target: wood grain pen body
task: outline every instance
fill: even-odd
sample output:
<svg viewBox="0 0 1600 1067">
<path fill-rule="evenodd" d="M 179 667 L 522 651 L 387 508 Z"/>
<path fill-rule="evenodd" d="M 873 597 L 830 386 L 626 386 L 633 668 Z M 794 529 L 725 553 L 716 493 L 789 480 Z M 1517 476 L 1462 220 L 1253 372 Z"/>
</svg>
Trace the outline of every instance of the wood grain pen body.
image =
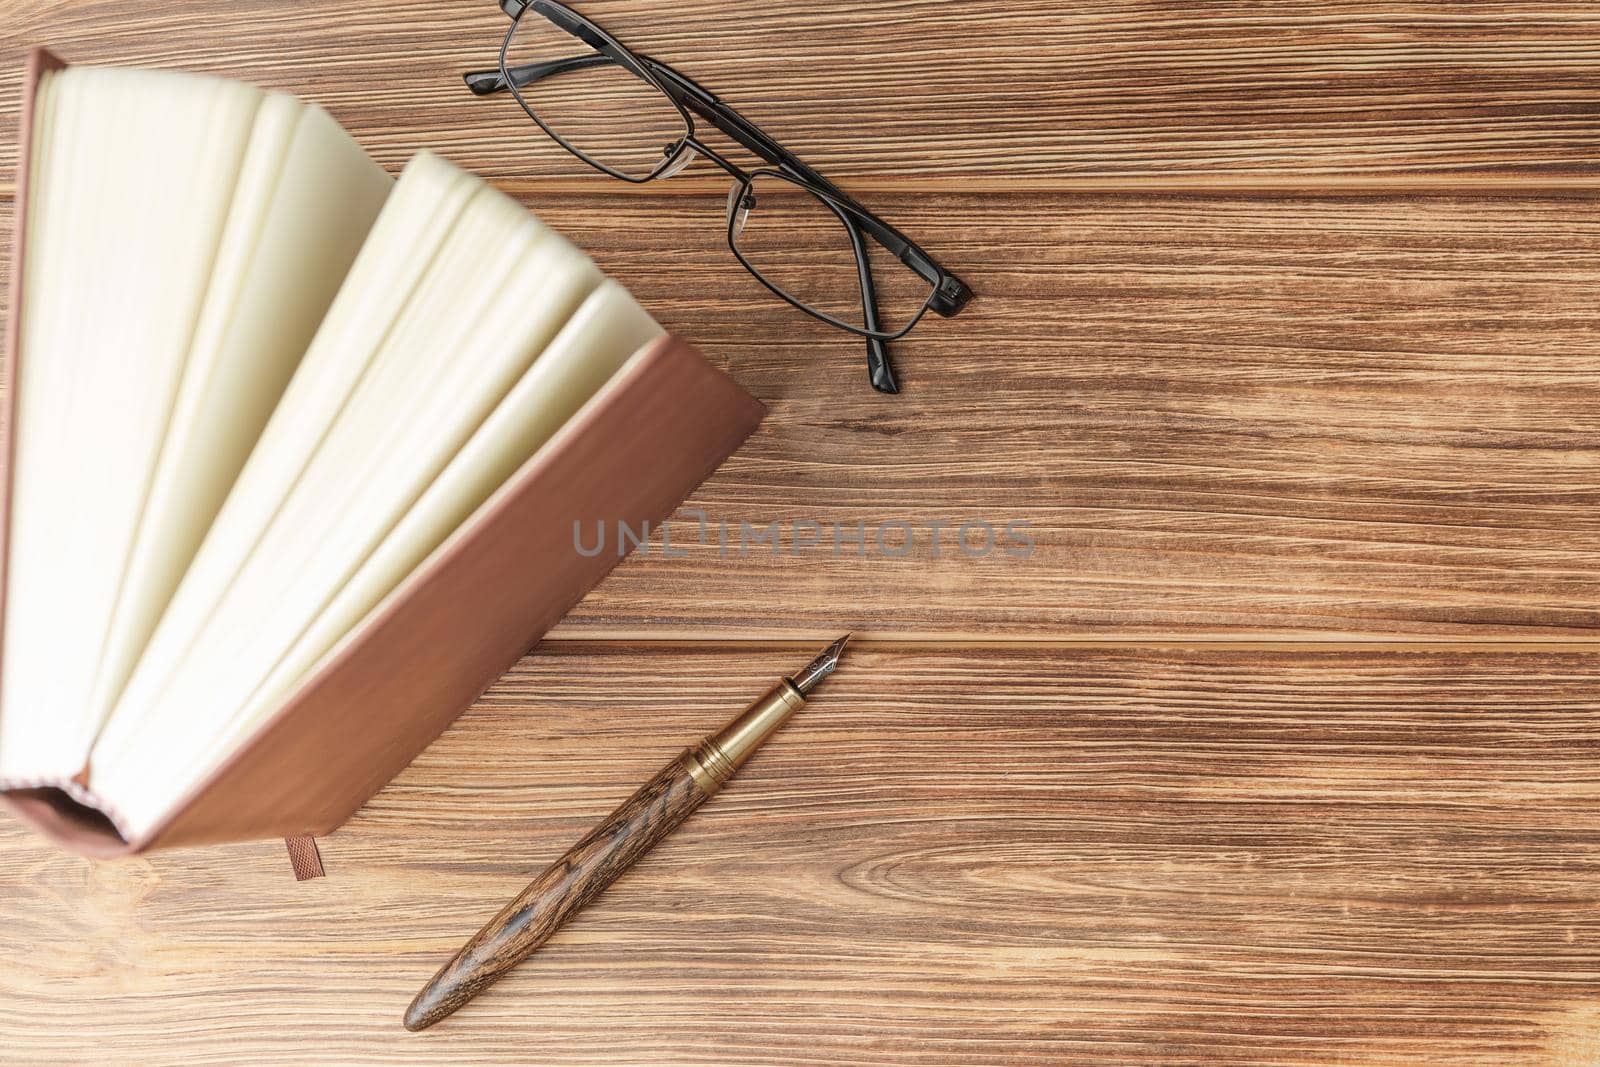
<svg viewBox="0 0 1600 1067">
<path fill-rule="evenodd" d="M 407 1029 L 422 1030 L 457 1010 L 548 940 L 563 924 L 694 811 L 713 793 L 697 783 L 690 769 L 693 753 L 685 751 L 628 799 L 557 861 L 549 866 L 485 925 L 435 976 L 413 1002 L 403 1019 Z"/>
<path fill-rule="evenodd" d="M 716 792 L 775 730 L 805 703 L 806 695 L 836 668 L 847 634 L 795 675 L 782 680 L 719 731 L 675 758 L 507 904 L 444 965 L 411 1003 L 403 1019 L 407 1030 L 423 1030 L 456 1011 L 536 950 L 565 923 Z"/>
</svg>

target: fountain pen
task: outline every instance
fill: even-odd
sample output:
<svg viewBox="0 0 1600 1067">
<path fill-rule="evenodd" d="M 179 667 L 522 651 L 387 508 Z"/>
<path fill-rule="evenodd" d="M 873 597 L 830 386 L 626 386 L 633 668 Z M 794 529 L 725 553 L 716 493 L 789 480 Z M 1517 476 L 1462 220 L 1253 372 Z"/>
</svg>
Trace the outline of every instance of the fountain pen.
<svg viewBox="0 0 1600 1067">
<path fill-rule="evenodd" d="M 715 793 L 774 731 L 805 703 L 808 695 L 836 669 L 849 634 L 832 644 L 796 675 L 784 678 L 720 730 L 687 749 L 532 882 L 481 929 L 421 990 L 402 1019 L 407 1030 L 420 1031 L 446 1018 L 535 951 L 567 921 Z"/>
</svg>

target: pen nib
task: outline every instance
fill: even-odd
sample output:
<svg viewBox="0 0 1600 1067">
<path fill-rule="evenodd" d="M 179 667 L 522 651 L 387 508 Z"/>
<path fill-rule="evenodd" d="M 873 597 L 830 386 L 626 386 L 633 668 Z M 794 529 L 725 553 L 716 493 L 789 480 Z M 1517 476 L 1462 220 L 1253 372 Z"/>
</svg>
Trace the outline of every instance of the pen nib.
<svg viewBox="0 0 1600 1067">
<path fill-rule="evenodd" d="M 837 669 L 843 650 L 851 635 L 847 633 L 828 647 L 801 671 L 790 680 L 803 696 L 808 696 L 820 683 Z"/>
</svg>

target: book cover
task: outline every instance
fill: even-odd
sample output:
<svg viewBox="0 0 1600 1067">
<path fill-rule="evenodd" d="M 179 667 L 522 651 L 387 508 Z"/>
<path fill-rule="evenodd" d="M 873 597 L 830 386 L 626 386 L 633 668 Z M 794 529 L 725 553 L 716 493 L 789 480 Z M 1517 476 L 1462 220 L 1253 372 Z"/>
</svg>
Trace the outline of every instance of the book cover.
<svg viewBox="0 0 1600 1067">
<path fill-rule="evenodd" d="M 638 352 L 549 440 L 360 622 L 239 750 L 199 782 L 159 826 L 128 841 L 104 815 L 90 781 L 36 781 L 0 793 L 0 804 L 50 838 L 82 854 L 103 857 L 173 846 L 327 833 L 338 826 L 428 745 L 622 559 L 621 550 L 586 557 L 573 546 L 574 522 L 658 526 L 757 426 L 765 409 L 681 338 L 667 337 Z M 29 57 L 19 137 L 18 220 L 14 235 L 5 374 L 9 384 L 27 355 L 19 350 L 33 91 L 42 73 L 65 65 L 41 48 Z M 5 475 L 0 491 L 0 610 L 3 606 L 16 389 L 8 388 L 6 432 L 0 446 Z"/>
</svg>

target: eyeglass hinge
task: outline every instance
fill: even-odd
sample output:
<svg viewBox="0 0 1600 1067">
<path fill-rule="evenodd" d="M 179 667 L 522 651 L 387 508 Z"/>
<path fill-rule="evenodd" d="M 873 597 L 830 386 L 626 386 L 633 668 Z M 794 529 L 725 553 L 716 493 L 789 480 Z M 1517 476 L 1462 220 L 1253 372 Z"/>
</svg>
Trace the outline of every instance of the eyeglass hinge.
<svg viewBox="0 0 1600 1067">
<path fill-rule="evenodd" d="M 937 289 L 937 298 L 931 305 L 936 312 L 944 316 L 950 316 L 959 312 L 971 299 L 973 294 L 964 283 L 952 276 L 944 279 Z"/>
</svg>

